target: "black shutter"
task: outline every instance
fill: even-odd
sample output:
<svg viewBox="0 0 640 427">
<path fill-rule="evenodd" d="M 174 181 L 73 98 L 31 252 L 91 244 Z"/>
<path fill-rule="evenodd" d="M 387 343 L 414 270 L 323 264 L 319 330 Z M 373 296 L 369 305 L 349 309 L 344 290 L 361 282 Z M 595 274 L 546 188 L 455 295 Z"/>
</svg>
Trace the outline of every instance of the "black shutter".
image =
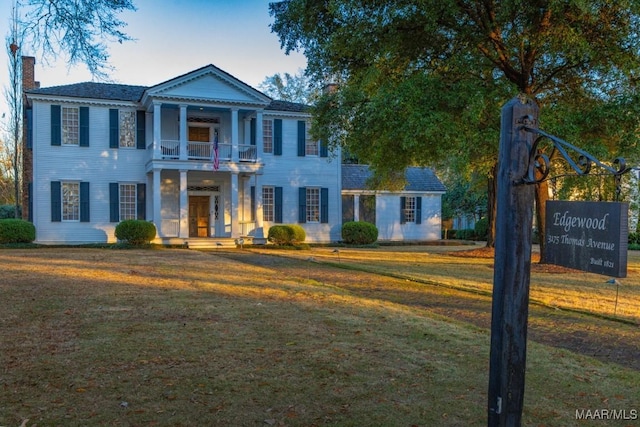
<svg viewBox="0 0 640 427">
<path fill-rule="evenodd" d="M 298 148 L 297 155 L 300 156 L 305 156 L 306 148 L 306 122 L 304 121 L 298 121 L 298 130 L 297 134 L 298 142 Z"/>
<path fill-rule="evenodd" d="M 51 181 L 51 222 L 61 222 L 61 182 L 57 181 Z"/>
<path fill-rule="evenodd" d="M 61 146 L 61 109 L 60 105 L 51 105 L 51 146 Z"/>
<path fill-rule="evenodd" d="M 299 223 L 306 223 L 306 187 L 300 187 L 299 190 Z"/>
<path fill-rule="evenodd" d="M 274 187 L 274 223 L 283 223 L 283 187 Z"/>
<path fill-rule="evenodd" d="M 90 222 L 90 201 L 89 182 L 80 182 L 80 222 Z"/>
<path fill-rule="evenodd" d="M 422 197 L 416 197 L 416 203 L 415 222 L 417 224 L 421 224 L 421 220 L 422 212 L 421 213 L 422 207 Z"/>
<path fill-rule="evenodd" d="M 320 157 L 328 157 L 328 146 L 324 141 L 320 141 Z"/>
<path fill-rule="evenodd" d="M 79 146 L 84 147 L 89 147 L 89 107 L 79 107 Z"/>
<path fill-rule="evenodd" d="M 139 110 L 136 113 L 137 120 L 136 121 L 136 132 L 137 136 L 136 149 L 146 149 L 146 112 Z"/>
<path fill-rule="evenodd" d="M 273 145 L 274 143 L 273 152 L 274 155 L 282 155 L 282 119 L 274 119 L 273 124 Z"/>
<path fill-rule="evenodd" d="M 110 214 L 110 222 L 119 222 L 119 183 L 109 183 L 109 192 Z"/>
<path fill-rule="evenodd" d="M 406 222 L 406 217 L 405 213 L 406 205 L 406 197 L 402 196 L 400 198 L 400 222 L 401 224 L 405 224 Z"/>
<path fill-rule="evenodd" d="M 329 200 L 328 195 L 328 188 L 321 188 L 320 196 L 320 222 L 323 223 L 328 223 L 328 216 L 329 218 L 328 209 L 328 204 Z"/>
<path fill-rule="evenodd" d="M 119 109 L 109 109 L 109 148 L 119 148 Z"/>
<path fill-rule="evenodd" d="M 137 220 L 146 220 L 146 184 L 140 182 L 137 186 L 137 195 L 136 193 L 137 201 L 136 205 L 137 211 Z"/>
</svg>

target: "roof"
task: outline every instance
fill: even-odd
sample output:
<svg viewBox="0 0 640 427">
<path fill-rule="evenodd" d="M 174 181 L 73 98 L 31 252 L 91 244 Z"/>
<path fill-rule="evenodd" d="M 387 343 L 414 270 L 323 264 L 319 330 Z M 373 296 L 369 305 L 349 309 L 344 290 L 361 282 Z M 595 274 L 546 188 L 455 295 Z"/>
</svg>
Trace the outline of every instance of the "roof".
<svg viewBox="0 0 640 427">
<path fill-rule="evenodd" d="M 73 84 L 48 87 L 29 90 L 24 92 L 31 94 L 56 96 L 95 99 L 121 101 L 139 102 L 145 90 L 151 87 L 108 83 L 86 82 Z M 309 106 L 305 104 L 291 102 L 279 100 L 273 100 L 264 110 L 291 112 L 308 112 Z"/>
<path fill-rule="evenodd" d="M 107 83 L 87 82 L 73 84 L 34 89 L 25 91 L 29 94 L 34 94 L 69 97 L 99 99 L 137 102 L 141 99 L 143 92 L 148 88 L 145 86 L 138 86 Z"/>
<path fill-rule="evenodd" d="M 405 178 L 407 183 L 403 191 L 430 192 L 445 192 L 446 188 L 431 169 L 422 167 L 408 167 L 405 171 Z M 373 175 L 368 165 L 358 165 L 346 164 L 342 166 L 342 190 L 368 190 L 367 181 Z"/>
</svg>

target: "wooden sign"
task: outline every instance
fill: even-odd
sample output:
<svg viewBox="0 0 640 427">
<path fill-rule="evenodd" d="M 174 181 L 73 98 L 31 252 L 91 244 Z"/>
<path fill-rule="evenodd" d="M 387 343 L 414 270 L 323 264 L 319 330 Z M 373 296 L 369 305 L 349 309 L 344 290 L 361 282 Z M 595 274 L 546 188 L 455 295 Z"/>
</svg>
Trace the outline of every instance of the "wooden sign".
<svg viewBox="0 0 640 427">
<path fill-rule="evenodd" d="M 589 272 L 615 277 L 627 277 L 628 223 L 628 203 L 622 202 L 592 202 L 548 201 L 546 205 L 546 234 L 545 259 L 550 263 Z"/>
</svg>

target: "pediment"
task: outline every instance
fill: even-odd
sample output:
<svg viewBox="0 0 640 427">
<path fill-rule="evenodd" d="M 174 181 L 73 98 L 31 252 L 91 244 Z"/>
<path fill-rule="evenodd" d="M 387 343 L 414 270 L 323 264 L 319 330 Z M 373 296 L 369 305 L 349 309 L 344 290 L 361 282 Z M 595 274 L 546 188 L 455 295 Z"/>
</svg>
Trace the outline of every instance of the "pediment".
<svg viewBox="0 0 640 427">
<path fill-rule="evenodd" d="M 145 97 L 181 100 L 189 100 L 205 102 L 215 102 L 257 105 L 268 105 L 271 99 L 264 94 L 214 66 L 210 65 L 151 87 L 146 92 Z"/>
</svg>

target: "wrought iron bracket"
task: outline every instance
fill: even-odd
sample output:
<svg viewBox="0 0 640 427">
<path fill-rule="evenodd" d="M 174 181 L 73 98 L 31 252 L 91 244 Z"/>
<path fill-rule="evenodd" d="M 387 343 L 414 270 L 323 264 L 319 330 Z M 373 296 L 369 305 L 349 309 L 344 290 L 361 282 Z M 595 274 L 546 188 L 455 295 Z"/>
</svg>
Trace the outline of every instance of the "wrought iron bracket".
<svg viewBox="0 0 640 427">
<path fill-rule="evenodd" d="M 527 126 L 526 123 L 519 129 L 536 134 L 537 136 L 530 150 L 528 164 L 526 174 L 521 181 L 522 184 L 536 184 L 545 181 L 550 173 L 551 165 L 551 160 L 556 151 L 561 154 L 564 159 L 578 175 L 583 176 L 589 174 L 593 165 L 602 169 L 604 174 L 613 176 L 616 182 L 616 191 L 619 192 L 620 184 L 620 179 L 623 174 L 628 172 L 632 169 L 627 167 L 625 159 L 621 157 L 614 159 L 611 165 L 605 164 L 589 153 L 584 150 L 542 130 Z M 539 152 L 538 148 L 541 142 L 546 139 L 550 140 L 553 146 L 553 152 L 549 155 Z M 539 174 L 536 178 L 536 170 Z M 572 156 L 569 152 L 573 152 Z"/>
</svg>

